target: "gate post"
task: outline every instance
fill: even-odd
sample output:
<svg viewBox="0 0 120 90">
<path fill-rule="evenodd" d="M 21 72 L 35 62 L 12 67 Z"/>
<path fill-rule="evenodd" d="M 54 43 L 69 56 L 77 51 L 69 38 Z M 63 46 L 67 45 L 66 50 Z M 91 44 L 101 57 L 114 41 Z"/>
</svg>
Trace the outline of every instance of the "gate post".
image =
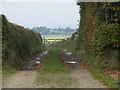
<svg viewBox="0 0 120 90">
<path fill-rule="evenodd" d="M 45 37 L 43 37 L 43 43 L 45 47 Z"/>
</svg>

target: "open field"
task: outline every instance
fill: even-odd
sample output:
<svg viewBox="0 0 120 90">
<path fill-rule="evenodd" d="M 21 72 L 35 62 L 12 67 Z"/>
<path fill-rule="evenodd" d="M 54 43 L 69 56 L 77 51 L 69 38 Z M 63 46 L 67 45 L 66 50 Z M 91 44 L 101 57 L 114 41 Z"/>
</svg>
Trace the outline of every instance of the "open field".
<svg viewBox="0 0 120 90">
<path fill-rule="evenodd" d="M 45 37 L 45 39 L 64 39 L 69 37 L 71 36 L 59 35 L 42 35 L 42 38 Z"/>
<path fill-rule="evenodd" d="M 42 35 L 42 38 L 45 39 L 65 39 L 71 37 L 69 34 L 69 36 L 67 35 L 68 36 L 62 35 Z M 49 43 L 47 43 L 50 42 L 53 43 L 59 41 L 57 40 L 46 40 L 49 41 L 47 42 L 44 43 L 47 45 L 49 45 Z"/>
</svg>

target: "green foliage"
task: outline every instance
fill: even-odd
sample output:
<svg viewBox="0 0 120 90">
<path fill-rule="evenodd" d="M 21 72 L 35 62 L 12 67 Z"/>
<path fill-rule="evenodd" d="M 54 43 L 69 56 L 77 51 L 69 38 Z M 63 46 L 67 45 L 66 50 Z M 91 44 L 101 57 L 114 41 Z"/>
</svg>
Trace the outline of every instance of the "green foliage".
<svg viewBox="0 0 120 90">
<path fill-rule="evenodd" d="M 70 35 L 76 31 L 76 29 L 73 29 L 69 27 L 65 28 L 55 28 L 55 29 L 44 27 L 33 27 L 33 30 L 37 32 L 40 32 L 42 36 L 43 35 Z"/>
<path fill-rule="evenodd" d="M 79 35 L 77 42 L 77 49 L 84 50 L 85 49 L 85 45 L 83 39 L 85 39 L 86 27 L 86 11 L 85 4 L 83 3 L 78 3 L 78 6 L 79 4 L 81 9 L 80 12 L 81 16 L 80 20 L 79 25 L 80 28 L 78 29 Z"/>
<path fill-rule="evenodd" d="M 8 76 L 13 74 L 17 72 L 17 70 L 12 66 L 10 62 L 7 63 L 7 64 L 2 67 L 3 69 L 3 73 L 2 71 L 3 77 L 5 75 L 6 76 L 7 75 Z"/>
<path fill-rule="evenodd" d="M 75 78 L 70 75 L 68 70 L 66 69 L 65 68 L 60 60 L 61 53 L 59 52 L 62 50 L 58 49 L 52 49 L 54 50 L 50 50 L 46 56 L 45 55 L 46 59 L 44 62 L 44 66 L 38 71 L 39 73 L 39 75 L 37 79 L 37 82 L 42 85 L 46 85 L 43 87 L 54 88 L 52 87 L 59 88 L 63 88 L 68 87 L 73 85 L 74 86 L 76 85 L 77 87 L 78 82 L 76 78 Z"/>
<path fill-rule="evenodd" d="M 51 90 L 53 90 L 53 88 L 65 88 L 70 88 L 70 85 L 72 87 L 73 85 L 73 87 L 77 86 L 78 82 L 79 83 L 76 78 L 73 77 L 68 74 L 67 75 L 61 74 L 63 75 L 41 75 L 37 78 L 37 82 L 42 85 L 46 85 L 44 87 L 48 88 L 52 88 Z M 55 89 L 57 90 L 59 89 Z M 63 90 L 65 89 L 61 89 Z"/>
<path fill-rule="evenodd" d="M 22 62 L 24 59 L 25 61 L 25 58 L 37 53 L 42 51 L 44 47 L 43 48 L 42 39 L 39 33 L 35 32 L 32 30 L 24 28 L 24 27 L 13 24 L 8 21 L 7 20 L 5 16 L 3 14 L 2 16 L 2 47 L 3 45 L 2 49 L 3 65 L 8 62 L 11 62 L 11 65 L 14 65 L 12 66 L 17 67 L 21 61 Z"/>
<path fill-rule="evenodd" d="M 119 27 L 120 29 L 119 21 L 120 15 L 119 10 L 120 12 L 120 5 L 119 7 L 120 2 L 114 3 L 113 1 L 112 3 L 110 2 L 106 3 L 98 3 L 96 4 L 97 6 L 96 12 L 94 20 L 94 27 L 93 40 L 92 44 L 93 42 L 93 48 L 100 53 L 105 51 L 105 50 L 109 48 L 110 49 L 109 51 L 113 50 L 114 49 L 118 49 L 120 46 L 120 34 L 119 34 L 120 32 Z M 104 17 L 103 15 L 104 12 Z M 97 16 L 97 20 L 96 18 Z M 104 11 L 101 11 L 102 10 Z M 100 51 L 102 52 L 99 52 Z"/>
<path fill-rule="evenodd" d="M 120 49 L 120 24 L 119 26 L 120 18 L 120 2 L 81 2 L 76 3 L 80 6 L 80 15 L 81 15 L 79 27 L 78 31 L 79 35 L 77 43 L 77 51 L 80 51 L 79 54 L 80 57 L 85 59 L 88 63 L 90 71 L 94 74 L 95 78 L 100 79 L 104 84 L 109 86 L 110 87 L 118 88 L 118 84 L 111 79 L 111 78 L 104 74 L 101 70 L 111 70 L 118 69 L 118 64 L 120 61 Z M 80 52 L 85 52 L 83 53 Z"/>
<path fill-rule="evenodd" d="M 94 76 L 96 80 L 97 79 L 100 80 L 103 84 L 109 86 L 107 87 L 118 88 L 119 84 L 116 82 L 109 76 L 104 73 L 101 68 L 105 68 L 106 66 L 108 68 L 110 66 L 105 65 L 105 67 L 104 66 L 103 64 L 102 66 L 103 62 L 101 65 L 100 61 L 101 63 L 101 58 L 99 56 L 95 56 L 94 54 L 94 56 L 92 55 L 88 56 L 87 54 L 86 58 L 88 63 L 90 73 L 91 71 Z"/>
<path fill-rule="evenodd" d="M 108 86 L 112 88 L 118 88 L 118 83 L 112 80 L 112 78 L 104 74 L 102 71 L 95 68 L 89 68 L 90 70 L 90 72 L 92 72 L 95 78 L 101 81 L 103 84 Z"/>
<path fill-rule="evenodd" d="M 114 23 L 110 24 L 105 22 L 103 23 L 98 27 L 97 28 L 94 32 L 93 39 L 93 47 L 95 50 L 96 51 L 104 51 L 102 50 L 106 49 L 106 47 L 116 48 L 120 47 L 120 41 L 119 43 L 120 37 L 120 33 L 119 35 L 120 31 L 119 28 L 120 28 L 118 23 Z"/>
<path fill-rule="evenodd" d="M 6 81 L 7 81 L 10 76 L 11 78 L 11 74 L 12 75 L 18 72 L 18 71 L 15 67 L 11 65 L 11 62 L 7 62 L 3 67 L 2 65 L 2 83 L 3 87 L 6 86 Z"/>
<path fill-rule="evenodd" d="M 60 54 L 61 56 L 60 51 L 60 49 L 52 49 L 54 50 L 50 50 L 48 54 L 46 56 L 46 60 L 44 62 L 44 67 L 38 71 L 41 73 L 44 74 L 57 74 L 64 73 L 68 72 L 64 67 L 61 62 L 60 59 Z"/>
<path fill-rule="evenodd" d="M 103 60 L 105 59 L 104 56 L 105 58 L 110 60 L 110 58 L 115 57 L 110 54 L 109 53 L 115 50 L 118 51 L 119 51 L 120 45 L 120 32 L 119 27 L 120 29 L 119 21 L 120 15 L 119 10 L 120 12 L 120 5 L 119 7 L 120 2 L 115 2 L 117 3 L 111 2 L 101 2 L 103 3 L 97 2 L 92 3 L 82 2 L 78 2 L 78 4 L 80 7 L 81 8 L 80 13 L 81 17 L 80 21 L 80 25 L 78 31 L 79 35 L 77 43 L 77 50 L 82 51 L 85 53 L 83 54 L 92 55 L 90 54 L 101 56 Z M 117 58 L 116 58 L 115 62 L 120 60 Z M 119 53 L 117 56 L 117 54 L 114 56 L 119 57 Z M 101 62 L 100 60 L 99 62 Z M 108 61 L 110 62 L 112 61 Z M 116 65 L 117 67 L 117 64 Z"/>
</svg>

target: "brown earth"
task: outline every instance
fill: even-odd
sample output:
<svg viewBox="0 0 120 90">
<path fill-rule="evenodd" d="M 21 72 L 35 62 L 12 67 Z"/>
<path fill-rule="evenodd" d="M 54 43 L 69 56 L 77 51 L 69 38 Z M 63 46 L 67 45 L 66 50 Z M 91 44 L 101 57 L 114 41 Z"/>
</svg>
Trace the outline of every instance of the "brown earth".
<svg viewBox="0 0 120 90">
<path fill-rule="evenodd" d="M 75 84 L 74 86 L 74 81 L 72 85 L 70 84 L 66 84 L 68 85 L 67 87 L 72 88 L 107 88 L 103 85 L 97 80 L 95 80 L 91 74 L 87 69 L 84 61 L 82 60 L 80 60 L 80 62 L 76 64 L 71 66 L 72 65 L 64 63 L 64 59 L 65 61 L 66 59 L 67 58 L 67 60 L 74 57 L 70 56 L 67 57 L 67 56 L 63 54 L 62 60 L 66 69 L 67 67 L 71 72 L 69 76 L 76 80 L 75 82 L 77 82 L 76 86 Z M 37 83 L 36 80 L 38 77 L 39 76 L 40 76 L 37 72 L 37 70 L 22 70 L 24 71 L 20 71 L 9 78 L 6 82 L 6 86 L 2 87 L 5 88 L 50 88 L 52 87 L 57 88 L 61 88 L 61 86 L 63 86 L 61 82 L 58 86 L 58 83 L 49 83 L 45 84 Z M 66 75 L 61 75 L 60 79 L 61 78 L 66 77 Z M 58 77 L 55 75 L 53 76 L 51 77 Z M 50 76 L 51 75 L 48 75 L 48 79 Z M 66 86 L 64 86 L 65 88 L 66 88 Z"/>
</svg>

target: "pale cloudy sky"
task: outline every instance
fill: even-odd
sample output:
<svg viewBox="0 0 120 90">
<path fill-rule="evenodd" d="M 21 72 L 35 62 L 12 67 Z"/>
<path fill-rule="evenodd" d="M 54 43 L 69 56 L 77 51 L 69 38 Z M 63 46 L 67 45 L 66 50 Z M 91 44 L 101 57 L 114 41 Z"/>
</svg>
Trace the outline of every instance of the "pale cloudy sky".
<svg viewBox="0 0 120 90">
<path fill-rule="evenodd" d="M 77 0 L 2 0 L 0 1 L 7 2 L 73 2 Z"/>
<path fill-rule="evenodd" d="M 31 28 L 35 26 L 43 26 L 55 28 L 62 27 L 68 27 L 77 28 L 78 21 L 80 17 L 79 12 L 79 8 L 76 4 L 75 0 L 2 0 L 2 12 L 0 8 L 0 13 L 3 13 L 7 17 L 10 22 L 15 23 L 19 25 L 20 25 Z"/>
</svg>

